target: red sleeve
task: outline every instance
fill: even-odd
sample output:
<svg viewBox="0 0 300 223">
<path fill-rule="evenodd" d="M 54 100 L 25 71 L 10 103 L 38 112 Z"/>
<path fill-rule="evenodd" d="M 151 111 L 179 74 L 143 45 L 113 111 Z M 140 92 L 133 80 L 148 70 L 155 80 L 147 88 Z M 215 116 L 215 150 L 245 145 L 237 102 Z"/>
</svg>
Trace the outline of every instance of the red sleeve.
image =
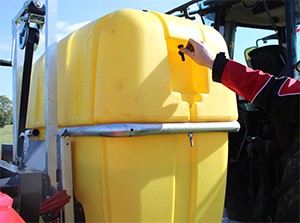
<svg viewBox="0 0 300 223">
<path fill-rule="evenodd" d="M 252 102 L 264 87 L 270 80 L 272 76 L 269 74 L 258 70 L 254 70 L 232 60 L 228 60 L 228 61 L 224 68 L 222 75 L 222 83 L 227 87 L 235 92 L 242 97 L 251 102 Z"/>
<path fill-rule="evenodd" d="M 267 73 L 265 73 L 259 70 L 254 70 L 236 62 L 228 59 L 224 67 L 221 75 L 219 79 L 224 85 L 239 95 L 265 111 L 273 117 L 277 116 L 285 119 L 291 123 L 299 124 L 300 81 L 299 79 L 295 79 L 285 76 L 278 78 Z M 215 72 L 216 77 L 219 72 Z"/>
<path fill-rule="evenodd" d="M 298 95 L 300 94 L 300 80 L 298 79 L 287 78 L 281 86 L 278 92 L 278 95 L 281 96 Z"/>
</svg>

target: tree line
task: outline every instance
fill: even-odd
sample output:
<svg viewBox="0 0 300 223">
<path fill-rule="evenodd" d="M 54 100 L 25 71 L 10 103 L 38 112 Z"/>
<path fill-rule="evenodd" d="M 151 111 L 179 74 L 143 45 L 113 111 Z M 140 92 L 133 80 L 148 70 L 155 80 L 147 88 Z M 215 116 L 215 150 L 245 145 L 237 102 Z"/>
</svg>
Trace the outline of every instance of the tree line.
<svg viewBox="0 0 300 223">
<path fill-rule="evenodd" d="M 12 116 L 13 110 L 12 101 L 7 97 L 4 95 L 0 95 L 0 128 L 2 128 L 6 125 L 11 125 L 13 122 L 13 114 Z"/>
</svg>

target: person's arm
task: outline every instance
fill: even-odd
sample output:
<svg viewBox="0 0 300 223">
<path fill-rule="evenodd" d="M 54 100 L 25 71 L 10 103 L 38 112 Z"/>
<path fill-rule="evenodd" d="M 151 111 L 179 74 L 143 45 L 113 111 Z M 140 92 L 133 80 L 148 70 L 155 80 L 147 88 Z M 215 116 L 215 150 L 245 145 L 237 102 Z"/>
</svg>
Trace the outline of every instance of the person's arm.
<svg viewBox="0 0 300 223">
<path fill-rule="evenodd" d="M 224 53 L 219 53 L 216 57 L 213 64 L 212 73 L 212 77 L 215 82 L 219 82 L 223 84 L 227 87 L 235 92 L 242 97 L 251 102 L 253 102 L 256 97 L 267 83 L 269 82 L 272 77 L 270 74 L 257 70 L 253 70 L 239 63 L 232 60 L 227 59 Z"/>
<path fill-rule="evenodd" d="M 285 77 L 278 78 L 262 71 L 258 70 L 254 70 L 237 62 L 230 60 L 225 57 L 224 53 L 220 53 L 216 57 L 213 64 L 212 76 L 214 81 L 220 82 L 239 95 L 264 110 L 269 114 L 280 114 L 292 123 L 299 124 L 299 113 L 300 91 L 300 80 L 293 79 L 285 76 Z"/>
<path fill-rule="evenodd" d="M 299 121 L 300 80 L 293 79 L 285 77 L 279 79 L 267 73 L 265 73 L 259 70 L 253 70 L 250 68 L 232 60 L 227 59 L 224 53 L 219 53 L 216 57 L 206 44 L 201 42 L 197 42 L 193 40 L 189 40 L 189 44 L 191 44 L 193 48 L 180 48 L 180 51 L 188 55 L 198 64 L 212 69 L 212 77 L 215 82 L 219 82 L 235 92 L 242 97 L 263 109 L 268 113 L 279 112 L 291 119 L 295 122 Z M 278 109 L 278 111 L 274 111 L 274 109 Z"/>
</svg>

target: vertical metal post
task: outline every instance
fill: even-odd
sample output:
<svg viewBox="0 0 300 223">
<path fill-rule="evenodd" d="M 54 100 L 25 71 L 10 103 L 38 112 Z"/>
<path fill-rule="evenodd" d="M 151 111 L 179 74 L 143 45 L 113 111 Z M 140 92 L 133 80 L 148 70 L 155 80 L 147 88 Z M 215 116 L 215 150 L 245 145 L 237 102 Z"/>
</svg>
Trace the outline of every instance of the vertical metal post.
<svg viewBox="0 0 300 223">
<path fill-rule="evenodd" d="M 287 45 L 287 53 L 288 51 L 287 60 L 287 69 L 286 74 L 291 75 L 289 76 L 294 77 L 294 74 L 292 66 L 296 63 L 296 35 L 295 12 L 296 2 L 294 1 L 285 1 L 285 11 L 286 27 L 287 41 L 286 39 Z"/>
<path fill-rule="evenodd" d="M 60 172 L 59 170 L 60 176 L 60 187 L 66 190 L 67 192 L 71 197 L 70 202 L 64 206 L 64 216 L 65 222 L 74 222 L 74 209 L 73 188 L 73 183 L 72 162 L 72 158 L 71 141 L 69 137 L 60 137 L 59 144 L 59 166 Z"/>
<path fill-rule="evenodd" d="M 19 29 L 20 25 L 15 22 L 17 21 L 13 20 L 12 22 L 12 26 L 13 52 L 13 56 L 12 60 L 13 64 L 13 113 L 13 152 L 14 156 L 13 159 L 15 160 L 17 153 L 18 132 L 19 114 L 19 108 L 20 84 L 22 81 L 21 76 L 21 72 L 18 73 L 18 70 L 23 66 L 24 56 L 19 48 Z"/>
<path fill-rule="evenodd" d="M 234 56 L 235 33 L 236 27 L 236 23 L 234 22 L 227 22 L 226 26 L 225 27 L 224 33 L 224 37 L 226 41 L 229 53 L 230 58 L 233 58 Z"/>
<path fill-rule="evenodd" d="M 46 0 L 46 31 L 45 36 L 46 41 L 45 46 L 45 120 L 46 127 L 45 131 L 47 154 L 48 160 L 47 165 L 52 187 L 53 186 L 56 187 L 56 169 L 57 161 L 56 157 L 57 149 L 57 31 L 56 27 L 57 23 L 57 0 Z"/>
</svg>

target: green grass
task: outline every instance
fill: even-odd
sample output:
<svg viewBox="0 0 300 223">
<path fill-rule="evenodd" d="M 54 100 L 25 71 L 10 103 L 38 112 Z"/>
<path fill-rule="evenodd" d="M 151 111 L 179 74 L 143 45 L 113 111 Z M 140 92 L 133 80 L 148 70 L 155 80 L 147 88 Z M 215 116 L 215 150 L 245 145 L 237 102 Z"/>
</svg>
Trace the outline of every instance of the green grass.
<svg viewBox="0 0 300 223">
<path fill-rule="evenodd" d="M 3 128 L 0 128 L 0 145 L 5 144 L 12 144 L 13 140 L 13 126 L 11 125 L 7 125 Z"/>
</svg>

